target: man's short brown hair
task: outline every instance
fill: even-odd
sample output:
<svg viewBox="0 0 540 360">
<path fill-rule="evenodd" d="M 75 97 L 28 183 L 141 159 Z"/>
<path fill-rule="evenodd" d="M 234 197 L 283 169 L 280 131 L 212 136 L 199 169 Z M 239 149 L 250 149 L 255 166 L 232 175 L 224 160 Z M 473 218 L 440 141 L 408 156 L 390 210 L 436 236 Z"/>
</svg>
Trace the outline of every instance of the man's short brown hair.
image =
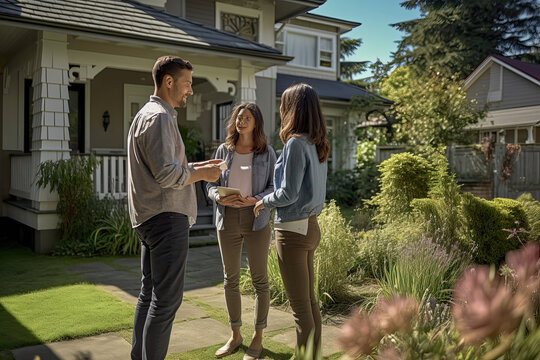
<svg viewBox="0 0 540 360">
<path fill-rule="evenodd" d="M 153 79 L 155 84 L 157 88 L 161 87 L 162 81 L 165 75 L 170 75 L 176 80 L 180 74 L 181 70 L 186 69 L 192 71 L 193 67 L 189 61 L 181 59 L 180 57 L 169 55 L 163 56 L 157 59 L 153 67 L 152 72 Z"/>
</svg>

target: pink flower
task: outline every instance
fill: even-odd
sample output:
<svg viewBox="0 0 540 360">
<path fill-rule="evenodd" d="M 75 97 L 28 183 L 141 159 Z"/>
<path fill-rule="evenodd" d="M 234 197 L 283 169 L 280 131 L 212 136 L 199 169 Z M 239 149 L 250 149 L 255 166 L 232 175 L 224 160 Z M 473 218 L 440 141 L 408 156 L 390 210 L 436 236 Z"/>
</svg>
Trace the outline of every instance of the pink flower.
<svg viewBox="0 0 540 360">
<path fill-rule="evenodd" d="M 355 309 L 350 317 L 341 328 L 341 332 L 338 338 L 339 345 L 347 354 L 353 357 L 356 357 L 361 354 L 370 354 L 374 346 L 379 342 L 382 337 L 379 333 L 376 322 L 364 312 Z"/>
<path fill-rule="evenodd" d="M 415 298 L 403 296 L 394 296 L 391 300 L 380 299 L 374 311 L 375 320 L 378 322 L 378 326 L 380 330 L 387 334 L 391 334 L 396 332 L 400 332 L 404 333 L 410 330 L 415 319 L 417 318 L 419 310 L 419 305 Z"/>
<path fill-rule="evenodd" d="M 454 291 L 454 302 L 452 306 L 452 313 L 454 317 L 456 326 L 464 341 L 470 344 L 479 342 L 486 338 L 495 338 L 502 333 L 510 333 L 516 328 L 529 305 L 528 298 L 521 293 L 513 294 L 511 289 L 505 285 L 498 275 L 490 276 L 490 268 L 486 266 L 468 267 L 456 284 Z"/>
<path fill-rule="evenodd" d="M 506 263 L 513 271 L 514 278 L 518 288 L 528 291 L 530 293 L 537 293 L 540 288 L 540 245 L 533 242 L 529 242 L 520 249 L 506 253 Z"/>
</svg>

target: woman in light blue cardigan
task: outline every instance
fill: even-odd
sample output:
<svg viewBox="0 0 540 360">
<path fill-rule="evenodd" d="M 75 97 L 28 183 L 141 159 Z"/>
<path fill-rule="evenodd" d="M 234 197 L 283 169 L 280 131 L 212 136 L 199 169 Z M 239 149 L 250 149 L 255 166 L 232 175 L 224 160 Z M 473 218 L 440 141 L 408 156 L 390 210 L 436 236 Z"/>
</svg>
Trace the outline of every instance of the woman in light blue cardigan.
<svg viewBox="0 0 540 360">
<path fill-rule="evenodd" d="M 235 352 L 243 342 L 240 334 L 241 318 L 241 299 L 239 287 L 242 245 L 246 247 L 248 261 L 255 292 L 255 317 L 254 322 L 255 330 L 252 341 L 245 354 L 244 360 L 256 359 L 261 355 L 263 330 L 267 325 L 267 319 L 269 308 L 269 289 L 267 273 L 267 262 L 271 231 L 268 224 L 270 215 L 268 208 L 255 219 L 253 212 L 253 207 L 257 201 L 273 191 L 273 171 L 276 160 L 274 150 L 267 144 L 263 129 L 263 118 L 259 107 L 254 103 L 242 103 L 234 108 L 229 118 L 225 143 L 218 147 L 215 158 L 225 160 L 227 167 L 216 182 L 208 183 L 207 188 L 209 197 L 217 202 L 216 213 L 216 224 L 224 271 L 224 285 L 226 302 L 232 334 L 228 342 L 215 353 L 216 357 L 220 358 Z M 238 188 L 241 194 L 220 197 L 217 186 Z"/>
<path fill-rule="evenodd" d="M 274 226 L 280 271 L 291 306 L 297 327 L 297 346 L 305 346 L 310 332 L 314 333 L 315 344 L 319 346 L 321 334 L 321 318 L 318 303 L 314 291 L 314 276 L 313 261 L 314 253 L 320 241 L 320 233 L 317 218 L 323 207 L 326 194 L 327 163 L 330 147 L 326 138 L 327 132 L 317 93 L 308 84 L 298 84 L 290 87 L 282 94 L 280 111 L 282 121 L 280 137 L 285 145 L 275 167 L 274 182 L 275 190 L 258 201 L 254 209 L 255 216 L 260 215 L 263 210 L 275 207 L 276 213 Z"/>
</svg>

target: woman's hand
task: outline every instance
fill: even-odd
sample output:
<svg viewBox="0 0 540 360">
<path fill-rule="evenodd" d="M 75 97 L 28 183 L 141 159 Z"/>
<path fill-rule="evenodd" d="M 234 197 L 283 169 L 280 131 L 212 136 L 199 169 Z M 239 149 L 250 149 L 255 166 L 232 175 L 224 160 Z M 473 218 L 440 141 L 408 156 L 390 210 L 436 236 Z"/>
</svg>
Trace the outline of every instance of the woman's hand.
<svg viewBox="0 0 540 360">
<path fill-rule="evenodd" d="M 263 200 L 258 200 L 255 205 L 253 210 L 254 212 L 255 217 L 258 217 L 259 215 L 259 211 L 265 208 L 263 202 Z"/>
<path fill-rule="evenodd" d="M 244 203 L 244 199 L 241 195 L 237 194 L 232 194 L 234 195 L 229 195 L 224 197 L 220 197 L 219 194 L 216 198 L 216 202 L 221 205 L 226 206 L 233 206 L 238 207 L 245 206 Z"/>
</svg>

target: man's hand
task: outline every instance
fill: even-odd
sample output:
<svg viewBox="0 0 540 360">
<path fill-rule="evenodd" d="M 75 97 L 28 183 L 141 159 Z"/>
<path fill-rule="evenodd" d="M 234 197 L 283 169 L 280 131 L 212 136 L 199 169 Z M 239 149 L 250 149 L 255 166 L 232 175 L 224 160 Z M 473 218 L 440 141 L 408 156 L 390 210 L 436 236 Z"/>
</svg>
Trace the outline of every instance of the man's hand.
<svg viewBox="0 0 540 360">
<path fill-rule="evenodd" d="M 216 165 L 222 162 L 224 160 L 220 159 L 214 159 L 210 160 L 204 161 L 192 163 L 192 166 L 195 168 L 204 167 L 202 166 L 211 165 Z"/>
<path fill-rule="evenodd" d="M 259 215 L 259 211 L 265 208 L 264 203 L 263 205 L 263 200 L 259 200 L 255 205 L 253 210 L 255 217 L 258 217 Z"/>
<path fill-rule="evenodd" d="M 216 165 L 218 164 L 208 164 L 200 167 L 196 168 L 196 172 L 200 172 L 199 171 L 203 172 L 201 180 L 204 180 L 208 182 L 214 182 L 218 180 L 221 174 L 221 169 Z"/>
<path fill-rule="evenodd" d="M 209 182 L 214 182 L 218 180 L 221 174 L 221 170 L 213 160 L 210 160 L 213 162 L 208 164 L 200 166 L 194 167 L 194 171 L 192 172 L 190 177 L 186 183 L 186 185 L 199 181 L 203 180 Z M 220 162 L 222 160 L 217 160 Z"/>
</svg>

